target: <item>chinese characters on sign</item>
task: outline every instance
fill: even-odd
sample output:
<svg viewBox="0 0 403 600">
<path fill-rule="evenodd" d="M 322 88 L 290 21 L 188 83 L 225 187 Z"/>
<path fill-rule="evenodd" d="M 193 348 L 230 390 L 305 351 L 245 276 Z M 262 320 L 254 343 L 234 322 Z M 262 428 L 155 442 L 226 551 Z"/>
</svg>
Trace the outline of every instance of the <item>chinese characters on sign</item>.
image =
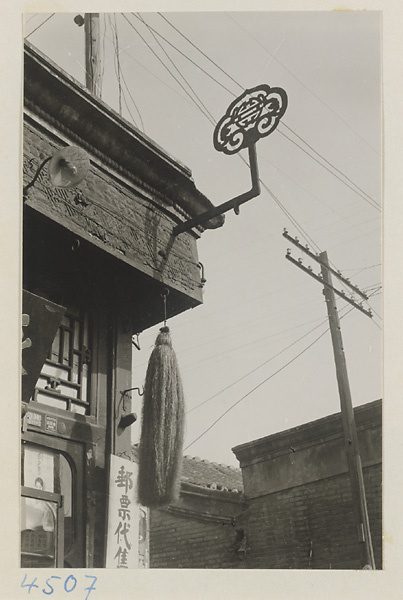
<svg viewBox="0 0 403 600">
<path fill-rule="evenodd" d="M 139 506 L 136 499 L 136 493 L 137 465 L 126 459 L 112 455 L 110 466 L 108 525 L 107 558 L 106 568 L 139 568 Z"/>
</svg>

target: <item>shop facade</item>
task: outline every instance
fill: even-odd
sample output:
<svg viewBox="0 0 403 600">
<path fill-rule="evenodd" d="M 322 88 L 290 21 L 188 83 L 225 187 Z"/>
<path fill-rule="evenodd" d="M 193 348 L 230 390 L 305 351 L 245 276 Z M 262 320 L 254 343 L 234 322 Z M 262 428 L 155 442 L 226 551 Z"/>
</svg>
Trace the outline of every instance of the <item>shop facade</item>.
<svg viewBox="0 0 403 600">
<path fill-rule="evenodd" d="M 132 381 L 131 376 L 133 342 L 140 332 L 164 320 L 164 296 L 167 300 L 168 318 L 202 303 L 202 279 L 196 244 L 201 229 L 173 236 L 174 226 L 213 207 L 194 185 L 190 172 L 31 46 L 26 43 L 24 80 L 23 181 L 24 189 L 23 228 L 22 339 L 21 565 L 27 567 L 104 568 L 111 538 L 107 530 L 111 456 L 131 462 L 131 427 L 140 427 L 131 410 Z M 62 149 L 72 146 L 85 152 L 90 165 L 83 181 L 71 187 L 59 187 L 43 163 Z M 127 533 L 131 527 L 138 537 L 135 566 L 147 566 L 147 512 L 135 504 L 132 496 L 132 514 L 121 512 L 127 516 L 116 535 L 122 559 Z M 203 226 L 218 227 L 224 220 L 219 217 Z"/>
</svg>

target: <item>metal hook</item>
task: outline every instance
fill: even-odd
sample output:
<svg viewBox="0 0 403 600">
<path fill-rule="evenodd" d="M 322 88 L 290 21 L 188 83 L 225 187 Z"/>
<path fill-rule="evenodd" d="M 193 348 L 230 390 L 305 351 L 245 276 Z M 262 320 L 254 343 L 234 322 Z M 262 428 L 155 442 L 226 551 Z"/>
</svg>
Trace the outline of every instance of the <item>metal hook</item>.
<svg viewBox="0 0 403 600">
<path fill-rule="evenodd" d="M 136 347 L 136 349 L 140 351 L 141 349 L 139 339 L 139 333 L 136 333 L 132 335 L 132 345 Z M 136 340 L 134 339 L 135 337 L 136 339 Z"/>
<path fill-rule="evenodd" d="M 201 271 L 201 280 L 200 287 L 204 287 L 205 284 L 207 280 L 206 281 L 205 274 L 204 266 L 200 261 L 197 265 L 197 266 Z"/>
<path fill-rule="evenodd" d="M 121 391 L 121 395 L 123 396 L 126 395 L 127 392 L 137 390 L 139 396 L 143 396 L 144 394 L 144 387 L 142 392 L 141 392 L 139 387 L 135 387 L 131 388 Z"/>
</svg>

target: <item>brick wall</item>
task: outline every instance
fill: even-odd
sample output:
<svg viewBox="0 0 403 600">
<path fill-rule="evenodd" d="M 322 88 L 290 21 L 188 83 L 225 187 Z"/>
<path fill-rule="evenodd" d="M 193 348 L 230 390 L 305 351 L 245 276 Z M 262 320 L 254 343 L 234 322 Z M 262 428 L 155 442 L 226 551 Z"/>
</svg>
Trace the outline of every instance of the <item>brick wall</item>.
<svg viewBox="0 0 403 600">
<path fill-rule="evenodd" d="M 241 557 L 233 546 L 237 536 L 234 526 L 230 523 L 221 521 L 209 522 L 181 516 L 167 514 L 162 511 L 151 511 L 150 559 L 150 566 L 156 568 L 233 568 L 242 567 Z"/>
<path fill-rule="evenodd" d="M 357 528 L 355 522 L 350 484 L 340 416 L 338 414 L 234 448 L 243 470 L 245 509 L 239 522 L 246 532 L 246 552 L 243 568 L 342 569 L 361 569 L 361 562 Z M 382 522 L 381 401 L 359 407 L 355 411 L 372 539 L 376 568 L 382 569 Z"/>
<path fill-rule="evenodd" d="M 347 474 L 333 477 L 264 496 L 249 501 L 240 523 L 246 531 L 246 553 L 243 568 L 342 569 L 360 569 L 360 558 L 351 497 L 350 483 Z M 372 538 L 377 568 L 382 568 L 381 486 L 381 469 L 380 464 L 364 469 L 364 476 Z"/>
<path fill-rule="evenodd" d="M 354 514 L 340 415 L 336 414 L 238 447 L 233 449 L 241 463 L 244 488 L 244 495 L 209 489 L 183 483 L 179 501 L 166 509 L 151 512 L 150 531 L 150 566 L 156 568 L 337 569 L 361 569 L 360 549 Z M 381 402 L 377 401 L 356 409 L 356 419 L 376 568 L 382 569 L 382 473 Z"/>
<path fill-rule="evenodd" d="M 182 490 L 181 497 L 177 504 L 166 509 L 151 510 L 150 525 L 150 568 L 243 568 L 243 552 L 239 550 L 242 534 L 238 529 L 238 516 L 241 511 L 241 496 L 237 494 L 226 493 L 199 488 L 196 493 Z"/>
</svg>

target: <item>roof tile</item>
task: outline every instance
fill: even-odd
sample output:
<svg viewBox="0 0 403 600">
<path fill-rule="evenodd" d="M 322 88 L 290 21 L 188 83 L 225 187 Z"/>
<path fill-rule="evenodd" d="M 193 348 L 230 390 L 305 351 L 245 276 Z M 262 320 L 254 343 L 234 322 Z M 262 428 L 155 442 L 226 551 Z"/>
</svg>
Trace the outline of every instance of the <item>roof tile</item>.
<svg viewBox="0 0 403 600">
<path fill-rule="evenodd" d="M 192 457 L 186 454 L 183 458 L 182 471 L 182 481 L 188 483 L 200 486 L 223 491 L 232 491 L 238 493 L 243 492 L 242 474 L 241 469 L 236 467 L 208 461 L 199 457 Z M 138 445 L 132 446 L 132 458 L 137 461 L 138 451 Z"/>
</svg>

